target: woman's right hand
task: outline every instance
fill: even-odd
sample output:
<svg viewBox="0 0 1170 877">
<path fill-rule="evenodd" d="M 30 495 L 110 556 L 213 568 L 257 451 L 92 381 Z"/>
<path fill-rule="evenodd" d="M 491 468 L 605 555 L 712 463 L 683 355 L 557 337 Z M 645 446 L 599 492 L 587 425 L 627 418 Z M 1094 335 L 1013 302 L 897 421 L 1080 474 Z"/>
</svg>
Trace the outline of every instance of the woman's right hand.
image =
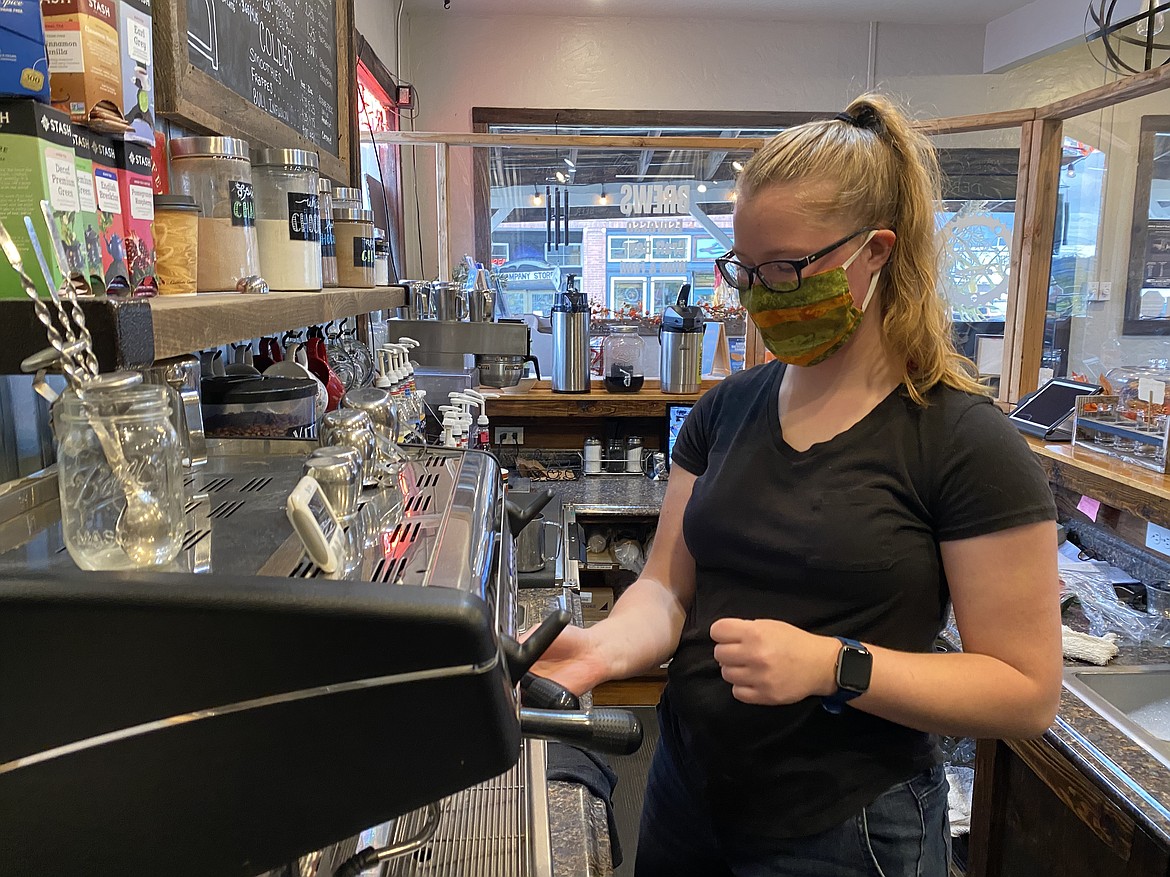
<svg viewBox="0 0 1170 877">
<path fill-rule="evenodd" d="M 579 696 L 610 678 L 610 671 L 598 648 L 592 629 L 588 630 L 575 626 L 569 626 L 558 636 L 532 668 L 533 673 L 553 680 Z"/>
</svg>

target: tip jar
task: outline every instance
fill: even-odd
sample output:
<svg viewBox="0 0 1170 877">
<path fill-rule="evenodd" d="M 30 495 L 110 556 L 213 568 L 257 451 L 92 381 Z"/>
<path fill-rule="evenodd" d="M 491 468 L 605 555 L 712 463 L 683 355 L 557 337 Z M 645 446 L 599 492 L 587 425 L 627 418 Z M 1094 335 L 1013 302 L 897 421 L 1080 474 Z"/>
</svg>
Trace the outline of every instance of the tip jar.
<svg viewBox="0 0 1170 877">
<path fill-rule="evenodd" d="M 143 385 L 138 373 L 118 373 L 98 377 L 79 392 L 70 389 L 55 403 L 54 414 L 63 538 L 69 555 L 84 570 L 120 570 L 168 564 L 179 555 L 185 531 L 184 498 L 178 437 L 171 420 L 171 402 L 166 386 Z"/>
</svg>

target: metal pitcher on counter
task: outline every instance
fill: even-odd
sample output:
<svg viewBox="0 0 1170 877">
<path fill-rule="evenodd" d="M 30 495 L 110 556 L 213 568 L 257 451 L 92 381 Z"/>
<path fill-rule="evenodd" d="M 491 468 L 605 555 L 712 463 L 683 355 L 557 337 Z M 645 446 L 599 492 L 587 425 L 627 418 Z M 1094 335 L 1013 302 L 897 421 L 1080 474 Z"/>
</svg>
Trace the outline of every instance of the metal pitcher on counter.
<svg viewBox="0 0 1170 877">
<path fill-rule="evenodd" d="M 468 292 L 468 314 L 470 322 L 490 322 L 494 320 L 496 293 L 490 286 L 486 269 L 477 266 L 472 287 Z"/>
<path fill-rule="evenodd" d="M 558 294 L 552 308 L 551 321 L 553 348 L 553 369 L 551 379 L 552 392 L 567 393 L 590 393 L 590 311 L 587 296 L 576 288 L 576 275 L 569 274 L 565 291 Z"/>
</svg>

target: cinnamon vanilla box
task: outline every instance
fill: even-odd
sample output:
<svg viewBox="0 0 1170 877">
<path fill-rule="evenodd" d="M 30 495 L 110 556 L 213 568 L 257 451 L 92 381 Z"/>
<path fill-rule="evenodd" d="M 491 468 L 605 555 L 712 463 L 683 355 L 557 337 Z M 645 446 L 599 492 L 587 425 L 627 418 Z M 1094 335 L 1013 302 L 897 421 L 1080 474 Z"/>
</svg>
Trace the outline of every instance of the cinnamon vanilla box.
<svg viewBox="0 0 1170 877">
<path fill-rule="evenodd" d="M 122 108 L 121 53 L 118 26 L 118 0 L 40 0 L 46 35 L 52 103 L 69 114 L 76 121 L 85 121 L 98 102 L 107 102 L 121 114 Z"/>
</svg>

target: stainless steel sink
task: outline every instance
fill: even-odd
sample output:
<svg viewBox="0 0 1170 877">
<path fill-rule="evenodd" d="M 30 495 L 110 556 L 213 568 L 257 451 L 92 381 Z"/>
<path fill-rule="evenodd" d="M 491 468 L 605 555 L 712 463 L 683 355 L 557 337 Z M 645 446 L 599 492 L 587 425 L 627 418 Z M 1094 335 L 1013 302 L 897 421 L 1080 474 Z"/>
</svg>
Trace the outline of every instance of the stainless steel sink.
<svg viewBox="0 0 1170 877">
<path fill-rule="evenodd" d="M 1064 686 L 1166 766 L 1170 768 L 1170 664 L 1082 668 L 1071 667 L 1064 670 Z"/>
</svg>

